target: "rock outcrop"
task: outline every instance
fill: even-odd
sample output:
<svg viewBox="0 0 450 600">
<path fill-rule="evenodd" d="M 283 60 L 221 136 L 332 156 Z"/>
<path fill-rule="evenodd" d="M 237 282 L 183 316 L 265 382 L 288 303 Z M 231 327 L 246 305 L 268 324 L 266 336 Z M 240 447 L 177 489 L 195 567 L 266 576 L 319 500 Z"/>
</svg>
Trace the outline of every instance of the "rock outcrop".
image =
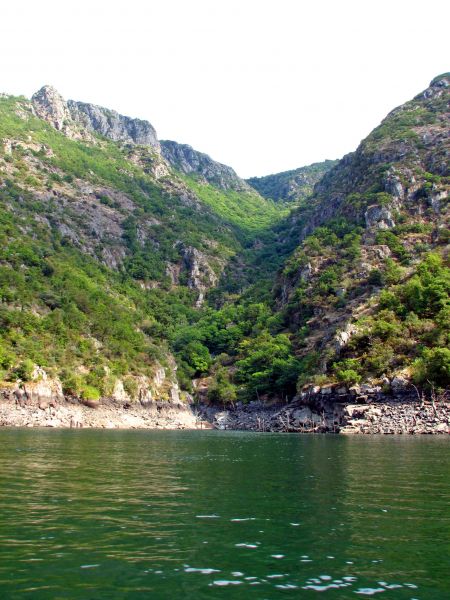
<svg viewBox="0 0 450 600">
<path fill-rule="evenodd" d="M 416 211 L 417 200 L 425 198 L 431 192 L 423 190 L 424 180 L 419 174 L 428 172 L 445 178 L 449 173 L 450 140 L 448 134 L 449 118 L 447 97 L 450 84 L 450 73 L 434 79 L 428 88 L 410 101 L 391 111 L 376 129 L 362 141 L 356 151 L 345 156 L 315 184 L 313 197 L 306 213 L 292 214 L 293 225 L 299 226 L 299 237 L 300 241 L 327 221 L 337 216 L 364 221 L 365 216 L 367 224 L 386 229 L 394 227 L 395 223 L 392 213 L 401 209 Z M 383 205 L 377 205 L 374 201 L 377 193 L 383 196 Z M 437 186 L 433 193 L 443 193 Z"/>
<path fill-rule="evenodd" d="M 135 392 L 131 393 L 125 389 L 123 381 L 118 378 L 114 383 L 111 395 L 95 400 L 64 394 L 61 382 L 58 378 L 50 378 L 42 368 L 35 366 L 30 382 L 2 383 L 0 390 L 0 426 L 56 427 L 148 428 L 161 429 L 187 429 L 204 428 L 197 413 L 189 403 L 190 397 L 180 397 L 180 390 L 175 377 L 176 364 L 169 356 L 169 370 L 156 363 L 153 377 L 140 376 L 135 379 Z"/>
<path fill-rule="evenodd" d="M 210 422 L 218 429 L 302 433 L 377 434 L 450 434 L 450 403 L 444 399 L 439 402 L 423 401 L 418 399 L 413 390 L 405 388 L 393 394 L 385 393 L 373 386 L 361 386 L 362 389 L 349 390 L 341 386 L 316 387 L 308 390 L 288 404 L 267 405 L 262 402 L 255 401 L 245 405 L 238 403 L 235 407 L 225 408 L 203 406 L 200 417 Z"/>
<path fill-rule="evenodd" d="M 32 96 L 32 105 L 37 116 L 45 120 L 59 131 L 72 138 L 79 138 L 92 139 L 90 133 L 96 133 L 115 141 L 119 141 L 130 144 L 149 146 L 159 151 L 159 144 L 154 127 L 147 120 L 135 119 L 122 115 L 113 110 L 92 104 L 71 100 L 65 101 L 59 92 L 51 86 L 46 85 Z"/>
<path fill-rule="evenodd" d="M 163 140 L 160 142 L 162 155 L 174 168 L 185 174 L 196 174 L 202 177 L 208 182 L 225 190 L 231 189 L 239 191 L 249 189 L 247 183 L 239 177 L 232 168 L 228 166 L 215 161 L 206 154 L 193 149 L 192 147 L 186 144 L 180 144 L 173 141 Z"/>
<path fill-rule="evenodd" d="M 51 86 L 46 85 L 33 95 L 31 100 L 34 111 L 38 117 L 46 121 L 56 129 L 71 138 L 78 139 L 83 137 L 83 133 L 77 125 L 72 116 L 67 103 L 57 90 Z"/>
<path fill-rule="evenodd" d="M 390 229 L 396 226 L 391 212 L 387 207 L 373 205 L 369 206 L 365 213 L 365 220 L 367 228 L 372 227 L 378 229 Z"/>
<path fill-rule="evenodd" d="M 42 402 L 38 405 L 34 404 L 20 404 L 14 400 L 9 400 L 0 395 L 0 426 L 21 427 L 77 428 L 136 429 L 201 429 L 205 427 L 194 408 L 186 404 L 165 402 L 161 403 L 155 403 L 145 406 L 135 403 L 112 404 L 103 402 L 99 403 L 84 403 L 64 401 L 57 404 Z"/>
<path fill-rule="evenodd" d="M 67 105 L 72 119 L 90 131 L 97 133 L 114 141 L 120 141 L 126 143 L 146 146 L 150 146 L 159 150 L 159 144 L 156 132 L 154 128 L 148 121 L 135 118 L 131 118 L 120 114 L 116 111 L 92 104 L 72 100 L 68 100 Z"/>
<path fill-rule="evenodd" d="M 190 246 L 183 249 L 183 258 L 184 266 L 188 274 L 188 287 L 199 292 L 198 298 L 195 305 L 198 307 L 203 303 L 206 291 L 217 284 L 218 278 L 208 262 L 207 257 L 200 251 L 193 247 Z"/>
</svg>

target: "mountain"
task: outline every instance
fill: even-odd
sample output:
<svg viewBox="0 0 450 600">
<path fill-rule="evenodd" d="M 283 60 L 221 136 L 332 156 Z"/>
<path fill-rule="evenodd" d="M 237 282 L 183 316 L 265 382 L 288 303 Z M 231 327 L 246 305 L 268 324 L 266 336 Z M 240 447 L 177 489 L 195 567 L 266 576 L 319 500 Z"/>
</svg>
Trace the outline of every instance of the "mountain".
<svg viewBox="0 0 450 600">
<path fill-rule="evenodd" d="M 428 88 L 410 101 L 392 111 L 355 151 L 338 162 L 316 185 L 306 208 L 293 213 L 289 219 L 300 244 L 288 260 L 278 279 L 275 291 L 277 308 L 297 347 L 297 355 L 310 362 L 311 373 L 301 375 L 304 382 L 315 371 L 324 380 L 340 380 L 349 383 L 370 380 L 381 381 L 398 373 L 407 378 L 415 373 L 416 381 L 432 380 L 442 386 L 450 376 L 450 353 L 448 349 L 448 314 L 449 270 L 445 267 L 449 237 L 448 201 L 450 182 L 449 159 L 450 149 L 449 126 L 449 73 L 434 79 Z"/>
<path fill-rule="evenodd" d="M 62 131 L 70 137 L 79 137 L 91 140 L 87 132 L 95 133 L 116 141 L 153 147 L 159 151 L 159 144 L 154 127 L 147 121 L 135 119 L 118 114 L 116 111 L 92 104 L 70 100 L 67 103 L 54 87 L 45 85 L 32 96 L 32 106 L 37 116 L 45 120 L 55 127 L 58 131 Z"/>
<path fill-rule="evenodd" d="M 238 300 L 220 305 L 216 313 L 195 324 L 195 336 L 213 359 L 210 397 L 228 399 L 232 396 L 244 399 L 291 397 L 302 392 L 304 384 L 324 386 L 324 394 L 339 386 L 341 401 L 348 396 L 350 386 L 359 391 L 358 383 L 375 394 L 407 386 L 412 379 L 419 386 L 442 388 L 450 383 L 449 318 L 450 271 L 448 267 L 449 217 L 449 73 L 434 79 L 428 88 L 410 101 L 392 111 L 355 151 L 338 162 L 317 182 L 308 201 L 276 224 L 262 241 L 231 259 L 225 272 L 226 284 L 222 293 L 239 292 Z M 192 335 L 192 330 L 179 337 L 180 345 Z M 248 268 L 257 274 L 256 280 L 247 277 Z M 217 330 L 211 338 L 212 323 Z"/>
<path fill-rule="evenodd" d="M 277 201 L 299 203 L 304 200 L 312 194 L 314 186 L 338 161 L 334 160 L 325 160 L 325 161 L 313 164 L 303 167 L 297 169 L 260 177 L 255 177 L 247 179 L 247 183 L 260 193 L 263 197 Z"/>
<path fill-rule="evenodd" d="M 185 145 L 159 140 L 152 124 L 98 106 L 65 99 L 54 89 L 46 85 L 30 99 L 0 95 L 0 388 L 17 399 L 34 393 L 90 402 L 109 397 L 119 403 L 176 401 L 191 394 L 217 404 L 257 399 L 284 400 L 303 393 L 303 385 L 354 387 L 357 383 L 378 391 L 412 379 L 418 386 L 446 387 L 450 377 L 447 246 L 450 234 L 448 226 L 449 156 L 449 74 L 436 77 L 425 91 L 395 110 L 351 153 L 338 162 L 328 161 L 281 174 L 244 181 L 232 169 Z"/>
<path fill-rule="evenodd" d="M 164 158 L 154 129 L 149 122 L 130 118 L 98 106 L 63 99 L 55 89 L 45 85 L 31 100 L 5 95 L 0 96 L 0 238 L 3 244 L 0 253 L 0 378 L 11 382 L 39 377 L 41 368 L 63 387 L 65 393 L 83 397 L 111 395 L 115 397 L 146 398 L 151 395 L 162 398 L 178 397 L 176 367 L 170 348 L 170 339 L 178 323 L 188 323 L 202 304 L 209 289 L 215 286 L 228 259 L 243 249 L 252 235 L 276 223 L 284 213 L 244 183 L 241 191 L 211 185 L 207 180 L 178 171 Z"/>
</svg>

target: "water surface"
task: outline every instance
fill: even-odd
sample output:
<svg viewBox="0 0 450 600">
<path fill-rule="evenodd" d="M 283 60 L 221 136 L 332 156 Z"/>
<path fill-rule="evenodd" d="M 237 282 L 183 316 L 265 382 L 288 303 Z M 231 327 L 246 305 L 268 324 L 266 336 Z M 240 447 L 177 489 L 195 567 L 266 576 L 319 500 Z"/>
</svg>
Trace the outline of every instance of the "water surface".
<svg viewBox="0 0 450 600">
<path fill-rule="evenodd" d="M 189 598 L 196 599 L 349 598 L 376 596 L 383 599 L 434 600 L 450 598 L 448 547 L 450 536 L 448 438 L 313 436 L 219 432 L 1 430 L 0 439 L 0 598 L 48 599 Z"/>
</svg>

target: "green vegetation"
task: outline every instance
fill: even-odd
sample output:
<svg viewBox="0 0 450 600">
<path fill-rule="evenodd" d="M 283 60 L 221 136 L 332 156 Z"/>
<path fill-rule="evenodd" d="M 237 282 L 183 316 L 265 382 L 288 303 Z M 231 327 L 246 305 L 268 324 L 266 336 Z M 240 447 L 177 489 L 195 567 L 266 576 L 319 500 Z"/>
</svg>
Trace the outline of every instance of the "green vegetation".
<svg viewBox="0 0 450 600">
<path fill-rule="evenodd" d="M 297 169 L 261 177 L 252 177 L 246 181 L 264 197 L 279 202 L 286 202 L 299 204 L 312 194 L 314 186 L 338 161 L 327 160 Z"/>
<path fill-rule="evenodd" d="M 93 383 L 103 393 L 107 392 L 108 375 L 122 376 L 128 373 L 152 375 L 154 360 L 164 361 L 164 341 L 155 334 L 158 330 L 157 311 L 149 311 L 152 291 L 145 292 L 131 280 L 109 270 L 71 246 L 65 245 L 58 233 L 47 230 L 25 217 L 16 217 L 3 209 L 0 214 L 0 378 L 28 380 L 34 363 L 60 376 L 70 390 L 92 394 Z M 1 189 L 0 197 L 2 206 L 12 198 Z M 152 340 L 143 330 L 154 324 Z M 86 369 L 91 372 L 86 377 L 81 373 Z M 29 234 L 24 237 L 22 233 L 25 226 Z M 22 202 L 27 195 L 23 193 Z"/>
<path fill-rule="evenodd" d="M 136 204 L 136 208 L 126 221 L 125 238 L 133 256 L 127 263 L 128 271 L 137 279 L 160 279 L 164 277 L 165 263 L 179 260 L 179 242 L 206 250 L 215 257 L 227 257 L 240 249 L 243 235 L 238 221 L 225 221 L 210 210 L 207 201 L 201 208 L 202 219 L 198 218 L 199 210 L 185 201 L 179 195 L 171 193 L 128 158 L 132 150 L 103 139 L 95 145 L 69 139 L 29 112 L 28 105 L 17 98 L 0 98 L 0 138 L 22 140 L 22 146 L 16 144 L 12 154 L 6 157 L 15 167 L 13 182 L 34 188 L 51 189 L 58 183 L 71 183 L 79 178 L 95 185 L 108 186 L 123 193 Z M 262 204 L 262 224 L 267 225 L 275 220 L 277 211 L 269 202 L 265 203 L 255 195 L 250 198 L 243 212 L 244 217 L 252 204 L 255 215 L 258 199 Z M 136 243 L 136 229 L 150 216 L 159 220 L 152 228 L 152 234 L 144 247 L 138 249 Z M 33 157 L 39 161 L 36 175 L 30 180 L 30 162 Z M 113 205 L 114 201 L 105 194 L 98 194 L 101 204 Z M 231 204 L 239 201 L 239 195 L 226 200 Z M 208 245 L 206 240 L 214 240 L 214 246 Z M 15 113 L 21 110 L 24 118 Z M 264 207 L 270 216 L 264 216 Z M 47 208 L 41 204 L 40 209 Z M 49 213 L 52 207 L 48 206 Z"/>
<path fill-rule="evenodd" d="M 206 182 L 197 180 L 193 177 L 185 176 L 184 180 L 188 187 L 193 190 L 198 198 L 207 205 L 228 224 L 237 227 L 247 241 L 252 236 L 276 224 L 289 211 L 276 206 L 273 202 L 261 198 L 257 193 L 250 191 L 244 191 L 224 190 L 217 188 Z"/>
<path fill-rule="evenodd" d="M 418 133 L 414 132 L 414 127 L 422 125 L 429 125 L 436 122 L 436 116 L 433 111 L 428 110 L 427 108 L 410 106 L 409 110 L 403 107 L 397 114 L 392 114 L 378 127 L 371 133 L 368 139 L 371 142 L 379 142 L 385 139 L 393 141 L 403 140 L 404 141 L 410 140 L 416 143 L 419 139 Z"/>
<path fill-rule="evenodd" d="M 450 375 L 450 355 L 448 348 L 450 341 L 450 269 L 444 265 L 441 256 L 432 252 L 418 266 L 415 273 L 402 283 L 387 286 L 380 294 L 377 308 L 374 314 L 364 318 L 357 323 L 358 333 L 353 337 L 341 359 L 332 366 L 334 371 L 339 380 L 352 379 L 356 381 L 369 377 L 379 377 L 390 374 L 396 369 L 408 366 L 412 368 L 414 378 L 418 383 L 443 387 L 448 383 Z"/>
<path fill-rule="evenodd" d="M 303 384 L 337 381 L 350 385 L 407 370 L 419 386 L 446 387 L 450 378 L 449 299 L 450 273 L 442 258 L 450 231 L 444 226 L 446 205 L 442 192 L 450 183 L 444 172 L 431 173 L 438 152 L 419 165 L 410 160 L 402 171 L 394 161 L 370 164 L 370 150 L 396 143 L 412 147 L 415 162 L 423 147 L 415 129 L 434 124 L 441 118 L 435 102 L 409 104 L 391 114 L 363 144 L 366 155 L 350 169 L 346 160 L 333 170 L 333 161 L 250 181 L 266 198 L 251 190 L 225 191 L 196 177 L 174 172 L 157 180 L 152 173 L 161 158 L 150 150 L 115 143 L 99 137 L 92 144 L 70 139 L 31 114 L 27 101 L 19 98 L 0 98 L 0 333 L 0 380 L 9 382 L 30 380 L 37 364 L 62 380 L 64 391 L 91 403 L 111 394 L 119 377 L 129 395 L 136 397 L 139 377 L 152 377 L 160 364 L 170 371 L 171 355 L 176 357 L 178 382 L 192 393 L 192 378 L 208 378 L 208 400 L 223 404 L 269 398 L 290 399 Z M 208 292 L 204 306 L 194 308 L 199 292 L 189 287 L 185 249 L 196 248 L 220 278 L 217 286 Z M 388 206 L 397 225 L 389 230 L 366 229 L 364 215 L 369 205 Z M 385 179 L 394 173 L 406 191 L 414 172 L 414 186 L 407 203 L 395 210 Z M 336 335 L 350 323 L 355 326 L 342 348 L 336 350 Z M 317 193 L 311 198 L 312 185 L 326 173 Z M 440 189 L 439 207 L 433 200 Z"/>
</svg>

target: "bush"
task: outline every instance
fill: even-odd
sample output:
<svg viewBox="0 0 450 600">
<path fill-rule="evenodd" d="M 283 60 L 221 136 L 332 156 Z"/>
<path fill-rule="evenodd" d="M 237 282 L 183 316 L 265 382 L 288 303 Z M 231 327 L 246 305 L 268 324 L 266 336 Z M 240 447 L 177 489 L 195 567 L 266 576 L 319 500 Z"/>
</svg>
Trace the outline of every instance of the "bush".
<svg viewBox="0 0 450 600">
<path fill-rule="evenodd" d="M 373 374 L 378 376 L 388 371 L 392 363 L 394 356 L 394 351 L 392 347 L 384 342 L 376 341 L 372 345 L 364 360 L 364 366 Z"/>
<path fill-rule="evenodd" d="M 338 377 L 339 381 L 340 381 L 347 384 L 352 384 L 359 383 L 361 380 L 361 376 L 355 371 L 351 369 L 346 369 L 348 370 L 339 370 L 338 373 Z"/>
<path fill-rule="evenodd" d="M 0 368 L 6 369 L 10 369 L 13 366 L 14 362 L 14 356 L 10 353 L 4 349 L 0 347 Z"/>
<path fill-rule="evenodd" d="M 233 404 L 236 400 L 237 396 L 235 386 L 231 383 L 226 369 L 220 368 L 217 372 L 213 381 L 208 390 L 208 400 L 213 403 Z"/>
<path fill-rule="evenodd" d="M 130 397 L 131 399 L 135 399 L 137 397 L 138 391 L 138 385 L 136 379 L 130 376 L 127 376 L 123 381 L 123 386 L 126 392 Z"/>
<path fill-rule="evenodd" d="M 29 381 L 32 379 L 32 375 L 34 368 L 34 363 L 29 359 L 25 359 L 14 369 L 13 374 L 15 378 L 24 381 Z"/>
<path fill-rule="evenodd" d="M 361 368 L 360 362 L 355 359 L 345 359 L 341 361 L 333 363 L 333 370 L 336 376 L 339 381 L 350 385 L 353 384 L 361 382 L 361 376 L 359 372 Z"/>
<path fill-rule="evenodd" d="M 383 340 L 387 340 L 396 336 L 399 336 L 401 332 L 401 327 L 396 318 L 395 314 L 391 311 L 387 310 L 382 310 L 377 316 L 372 329 L 372 335 L 373 335 Z"/>
<path fill-rule="evenodd" d="M 85 384 L 83 384 L 80 389 L 80 393 L 81 397 L 85 400 L 91 400 L 95 401 L 99 400 L 101 395 L 99 390 L 96 388 L 92 386 Z"/>
<path fill-rule="evenodd" d="M 369 274 L 368 281 L 369 285 L 379 286 L 383 285 L 383 277 L 381 271 L 378 269 L 372 269 Z"/>
<path fill-rule="evenodd" d="M 415 361 L 414 366 L 414 380 L 418 383 L 427 383 L 444 388 L 450 385 L 450 349 L 446 348 L 428 348 L 423 351 L 422 357 Z"/>
</svg>

